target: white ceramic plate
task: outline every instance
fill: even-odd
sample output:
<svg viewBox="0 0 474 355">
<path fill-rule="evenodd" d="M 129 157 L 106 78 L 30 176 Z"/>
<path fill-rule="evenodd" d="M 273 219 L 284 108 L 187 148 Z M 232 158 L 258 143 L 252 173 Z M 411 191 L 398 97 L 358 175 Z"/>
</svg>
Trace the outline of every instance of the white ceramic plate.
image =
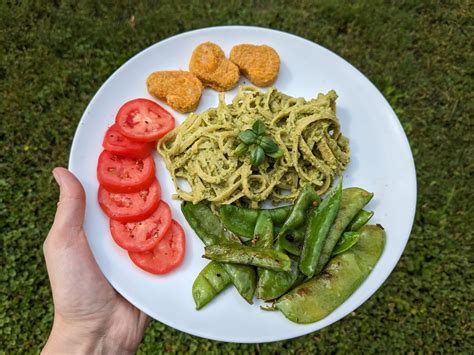
<svg viewBox="0 0 474 355">
<path fill-rule="evenodd" d="M 288 339 L 306 334 L 330 325 L 356 309 L 379 288 L 398 262 L 409 237 L 414 217 L 416 201 L 416 177 L 413 159 L 406 136 L 395 114 L 383 96 L 367 78 L 345 60 L 317 44 L 293 35 L 269 29 L 233 26 L 208 28 L 181 34 L 158 43 L 139 53 L 123 65 L 104 83 L 85 110 L 75 135 L 70 156 L 70 168 L 84 185 L 87 197 L 85 228 L 91 248 L 101 270 L 116 290 L 137 307 L 159 321 L 184 332 L 198 336 L 221 341 L 249 343 L 267 342 Z M 368 208 L 376 211 L 371 223 L 381 223 L 387 232 L 385 249 L 379 262 L 361 287 L 343 304 L 325 319 L 309 325 L 299 325 L 291 322 L 278 312 L 267 312 L 260 310 L 258 301 L 250 307 L 231 286 L 200 311 L 196 311 L 191 292 L 192 282 L 207 262 L 201 258 L 203 246 L 180 212 L 180 202 L 169 198 L 174 191 L 171 179 L 160 157 L 155 153 L 157 176 L 162 186 L 162 198 L 171 205 L 174 218 L 185 228 L 187 240 L 186 258 L 176 271 L 164 276 L 155 276 L 138 269 L 129 259 L 126 252 L 115 244 L 109 234 L 108 220 L 97 203 L 96 161 L 102 149 L 101 144 L 105 131 L 113 122 L 118 108 L 128 100 L 140 97 L 150 98 L 146 89 L 146 78 L 154 70 L 187 70 L 189 59 L 194 48 L 205 40 L 219 44 L 228 55 L 232 46 L 241 43 L 267 44 L 275 48 L 281 58 L 281 69 L 275 85 L 281 92 L 310 99 L 318 93 L 335 89 L 338 95 L 337 109 L 343 132 L 350 140 L 352 155 L 350 164 L 344 175 L 344 187 L 357 186 L 374 192 L 375 196 Z M 217 92 L 206 88 L 199 106 L 198 112 L 217 105 Z M 178 124 L 186 117 L 165 106 L 174 113 Z M 229 101 L 236 94 L 234 89 L 226 94 Z M 242 77 L 241 84 L 247 81 Z"/>
</svg>

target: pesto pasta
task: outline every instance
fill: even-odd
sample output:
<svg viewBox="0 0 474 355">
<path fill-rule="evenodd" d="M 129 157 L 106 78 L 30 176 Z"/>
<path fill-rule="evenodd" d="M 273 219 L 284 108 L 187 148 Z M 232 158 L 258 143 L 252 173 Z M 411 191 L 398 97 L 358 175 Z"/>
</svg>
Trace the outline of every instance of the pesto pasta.
<svg viewBox="0 0 474 355">
<path fill-rule="evenodd" d="M 218 107 L 209 109 L 202 113 L 191 113 L 181 125 L 170 132 L 160 140 L 157 147 L 173 179 L 177 193 L 172 197 L 196 203 L 205 199 L 215 206 L 234 203 L 255 208 L 263 201 L 269 199 L 275 203 L 295 200 L 302 185 L 309 182 L 315 185 L 320 195 L 327 191 L 335 177 L 343 171 L 349 162 L 350 154 L 348 140 L 342 135 L 336 113 L 335 103 L 337 96 L 334 91 L 319 95 L 314 99 L 307 101 L 302 98 L 291 97 L 271 88 L 265 93 L 254 87 L 246 86 L 241 87 L 230 105 L 225 103 L 224 94 L 220 93 Z M 267 133 L 284 153 L 280 159 L 266 158 L 262 164 L 257 167 L 251 165 L 249 154 L 237 155 L 233 153 L 240 142 L 239 133 L 251 127 L 257 118 L 265 123 Z M 190 192 L 180 186 L 179 179 L 183 179 L 190 185 Z"/>
</svg>

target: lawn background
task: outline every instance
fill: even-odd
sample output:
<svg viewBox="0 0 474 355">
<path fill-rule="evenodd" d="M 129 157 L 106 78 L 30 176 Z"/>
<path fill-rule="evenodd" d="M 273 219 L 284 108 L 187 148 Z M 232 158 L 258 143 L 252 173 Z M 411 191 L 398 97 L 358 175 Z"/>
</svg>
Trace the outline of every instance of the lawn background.
<svg viewBox="0 0 474 355">
<path fill-rule="evenodd" d="M 473 4 L 468 1 L 366 1 L 362 2 L 316 1 L 198 1 L 184 2 L 175 0 L 163 2 L 127 1 L 49 1 L 2 1 L 0 7 L 0 143 L 0 228 L 2 246 L 0 303 L 0 353 L 38 352 L 47 337 L 52 322 L 52 301 L 42 253 L 42 244 L 54 215 L 58 192 L 50 173 L 54 166 L 67 166 L 69 150 L 76 126 L 86 105 L 103 82 L 130 57 L 152 44 L 175 34 L 208 26 L 237 24 L 269 27 L 293 33 L 318 43 L 340 55 L 362 71 L 384 94 L 396 111 L 408 136 L 416 162 L 418 185 L 418 208 L 411 238 L 396 269 L 380 290 L 361 307 L 341 321 L 318 332 L 289 341 L 256 345 L 219 343 L 187 335 L 157 322 L 152 323 L 139 350 L 143 353 L 179 352 L 290 353 L 339 352 L 397 353 L 406 352 L 456 352 L 473 353 L 473 269 L 472 265 L 473 219 L 473 60 Z"/>
</svg>

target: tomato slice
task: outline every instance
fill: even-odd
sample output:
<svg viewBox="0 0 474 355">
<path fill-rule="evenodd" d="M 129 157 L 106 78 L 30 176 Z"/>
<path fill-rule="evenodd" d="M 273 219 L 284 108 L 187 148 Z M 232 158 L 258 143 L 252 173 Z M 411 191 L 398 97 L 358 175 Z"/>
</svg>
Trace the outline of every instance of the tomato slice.
<svg viewBox="0 0 474 355">
<path fill-rule="evenodd" d="M 137 141 L 146 142 L 156 141 L 175 127 L 175 119 L 169 112 L 156 103 L 151 100 L 139 98 L 127 102 L 119 109 L 115 120 L 121 133 L 126 136 Z"/>
<path fill-rule="evenodd" d="M 180 225 L 173 219 L 171 227 L 164 237 L 158 242 L 154 248 L 148 251 L 140 253 L 129 252 L 129 256 L 136 265 L 142 269 L 153 274 L 164 274 L 169 272 L 179 266 L 183 260 L 185 253 L 185 236 L 184 231 Z"/>
<path fill-rule="evenodd" d="M 115 242 L 121 247 L 131 252 L 142 252 L 152 249 L 170 229 L 172 220 L 171 210 L 167 203 L 161 200 L 156 210 L 147 218 L 141 221 L 125 223 L 110 219 L 110 231 Z"/>
<path fill-rule="evenodd" d="M 103 140 L 103 148 L 108 151 L 118 155 L 135 158 L 143 159 L 150 155 L 153 150 L 155 146 L 154 142 L 145 143 L 136 141 L 129 138 L 123 135 L 118 128 L 117 123 L 108 128 Z"/>
<path fill-rule="evenodd" d="M 108 151 L 103 151 L 99 157 L 97 169 L 97 176 L 100 183 L 106 189 L 111 192 L 121 192 L 128 193 L 140 191 L 149 186 L 155 179 L 155 164 L 153 159 L 150 155 L 144 159 L 138 159 L 117 155 Z"/>
<path fill-rule="evenodd" d="M 120 193 L 110 192 L 105 189 L 104 186 L 100 185 L 98 193 L 98 201 L 101 207 L 109 218 L 122 222 L 135 222 L 143 220 L 149 217 L 157 208 L 160 202 L 160 186 L 156 178 L 153 183 L 147 188 L 138 192 L 130 193 Z"/>
</svg>

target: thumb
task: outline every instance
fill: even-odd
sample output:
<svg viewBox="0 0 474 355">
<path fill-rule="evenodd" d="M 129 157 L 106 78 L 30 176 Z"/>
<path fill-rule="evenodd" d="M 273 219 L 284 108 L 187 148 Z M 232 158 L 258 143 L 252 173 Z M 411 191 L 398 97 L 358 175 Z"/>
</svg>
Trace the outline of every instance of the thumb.
<svg viewBox="0 0 474 355">
<path fill-rule="evenodd" d="M 55 168 L 52 173 L 60 189 L 60 196 L 56 213 L 52 229 L 58 234 L 61 235 L 72 233 L 73 234 L 82 228 L 84 220 L 85 206 L 85 192 L 79 180 L 70 172 L 64 168 Z"/>
</svg>

